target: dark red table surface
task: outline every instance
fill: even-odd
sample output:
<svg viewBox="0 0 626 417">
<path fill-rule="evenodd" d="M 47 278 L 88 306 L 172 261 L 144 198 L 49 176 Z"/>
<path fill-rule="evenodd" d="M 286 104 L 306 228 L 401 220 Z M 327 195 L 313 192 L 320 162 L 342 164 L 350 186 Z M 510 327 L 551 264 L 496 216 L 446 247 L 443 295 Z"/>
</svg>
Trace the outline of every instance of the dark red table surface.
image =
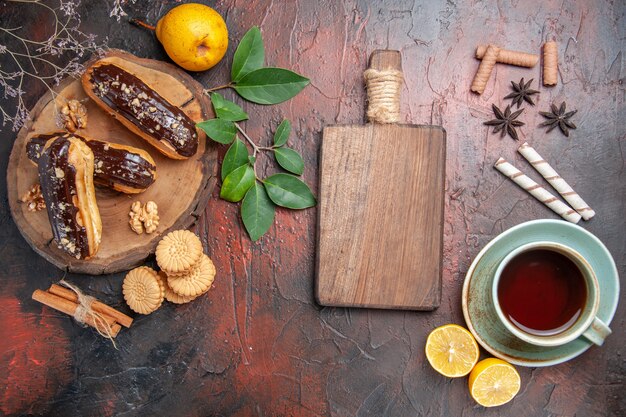
<svg viewBox="0 0 626 417">
<path fill-rule="evenodd" d="M 497 234 L 523 221 L 557 216 L 491 168 L 500 155 L 520 166 L 528 166 L 516 152 L 518 142 L 489 133 L 482 123 L 492 117 L 491 103 L 501 103 L 511 80 L 539 78 L 539 70 L 497 65 L 482 97 L 468 91 L 479 62 L 472 57 L 477 44 L 492 42 L 508 48 L 538 53 L 543 40 L 553 37 L 559 41 L 560 75 L 556 88 L 542 88 L 536 108 L 527 107 L 522 117 L 521 140 L 531 142 L 596 210 L 596 218 L 579 224 L 600 238 L 612 253 L 622 277 L 626 275 L 626 147 L 624 71 L 625 7 L 624 1 L 493 1 L 477 2 L 345 1 L 209 1 L 226 19 L 231 41 L 226 58 L 212 70 L 194 76 L 208 87 L 227 82 L 234 48 L 249 26 L 260 25 L 265 42 L 268 63 L 293 69 L 311 78 L 311 85 L 294 99 L 278 106 L 243 105 L 251 116 L 245 127 L 250 134 L 268 143 L 276 123 L 286 116 L 294 124 L 293 147 L 303 154 L 306 165 L 303 177 L 317 193 L 319 146 L 324 125 L 364 123 L 364 92 L 362 76 L 370 52 L 381 47 L 402 50 L 405 76 L 402 110 L 404 122 L 443 125 L 448 134 L 446 182 L 443 293 L 441 307 L 433 312 L 383 311 L 320 307 L 313 296 L 317 209 L 295 212 L 279 209 L 274 227 L 257 243 L 251 243 L 243 230 L 236 205 L 219 200 L 217 188 L 195 228 L 219 273 L 208 296 L 182 307 L 167 303 L 150 316 L 137 316 L 131 329 L 120 332 L 117 350 L 90 329 L 83 329 L 67 317 L 30 300 L 31 292 L 61 278 L 64 274 L 34 253 L 19 233 L 9 214 L 5 180 L 0 184 L 0 280 L 0 415 L 101 416 L 416 416 L 622 416 L 626 414 L 624 313 L 626 305 L 622 300 L 611 326 L 614 332 L 601 348 L 595 347 L 570 362 L 547 368 L 518 368 L 522 379 L 521 392 L 510 404 L 491 410 L 476 405 L 469 395 L 466 378 L 451 380 L 437 374 L 425 360 L 424 345 L 429 330 L 446 323 L 464 324 L 461 308 L 461 287 L 467 269 L 477 252 Z M 148 58 L 168 60 L 153 34 L 108 17 L 113 1 L 84 1 L 79 8 L 84 31 L 108 38 L 108 45 Z M 124 273 L 101 277 L 67 276 L 96 297 L 128 313 L 120 291 Z M 546 134 L 537 111 L 563 100 L 579 111 L 574 120 L 579 126 L 568 139 L 556 131 Z M 0 2 L 0 26 L 23 26 L 29 31 L 52 24 L 48 14 L 37 12 L 15 12 L 16 5 Z M 175 1 L 140 1 L 124 6 L 129 15 L 143 17 L 153 24 Z M 5 172 L 15 134 L 6 125 L 0 133 L 0 171 Z M 32 80 L 25 86 L 27 103 L 32 106 L 44 90 Z M 273 163 L 263 161 L 262 174 L 277 171 Z"/>
</svg>

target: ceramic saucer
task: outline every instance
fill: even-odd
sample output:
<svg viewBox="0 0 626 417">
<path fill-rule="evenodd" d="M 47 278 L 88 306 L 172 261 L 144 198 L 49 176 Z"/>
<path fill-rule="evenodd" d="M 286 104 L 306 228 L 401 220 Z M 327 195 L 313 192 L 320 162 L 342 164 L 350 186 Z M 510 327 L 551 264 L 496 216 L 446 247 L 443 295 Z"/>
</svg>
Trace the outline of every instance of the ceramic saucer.
<svg viewBox="0 0 626 417">
<path fill-rule="evenodd" d="M 462 298 L 463 313 L 468 327 L 480 345 L 493 355 L 516 365 L 535 367 L 555 365 L 572 359 L 584 352 L 593 344 L 582 337 L 559 347 L 539 347 L 524 342 L 509 333 L 499 320 L 492 304 L 491 290 L 494 273 L 499 263 L 510 251 L 524 244 L 539 241 L 552 241 L 568 245 L 577 251 L 588 260 L 595 272 L 599 282 L 600 292 L 600 304 L 597 316 L 608 325 L 611 321 L 617 308 L 619 293 L 619 278 L 615 263 L 609 252 L 599 239 L 581 227 L 564 221 L 546 219 L 526 222 L 511 228 L 497 236 L 480 251 L 468 270 L 463 287 Z"/>
</svg>

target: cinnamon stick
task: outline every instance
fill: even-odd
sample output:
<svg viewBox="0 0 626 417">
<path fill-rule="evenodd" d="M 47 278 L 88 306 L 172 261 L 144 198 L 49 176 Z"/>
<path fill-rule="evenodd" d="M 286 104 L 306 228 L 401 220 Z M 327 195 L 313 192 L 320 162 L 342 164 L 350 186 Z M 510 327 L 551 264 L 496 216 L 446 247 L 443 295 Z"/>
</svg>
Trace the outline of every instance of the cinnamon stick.
<svg viewBox="0 0 626 417">
<path fill-rule="evenodd" d="M 103 315 L 112 319 L 125 327 L 129 328 L 133 322 L 132 318 L 97 300 L 91 304 L 93 310 Z M 73 302 L 78 302 L 78 297 L 75 292 L 65 287 L 56 284 L 52 284 L 48 292 L 56 295 Z"/>
<path fill-rule="evenodd" d="M 32 299 L 56 310 L 69 315 L 73 317 L 75 315 L 78 304 L 48 292 L 40 290 L 35 290 L 32 295 Z M 110 327 L 111 329 L 111 337 L 116 337 L 122 327 L 112 319 L 105 316 L 103 318 Z M 94 320 L 92 316 L 87 315 L 85 318 L 85 323 L 90 326 L 96 329 L 105 332 Z"/>
</svg>

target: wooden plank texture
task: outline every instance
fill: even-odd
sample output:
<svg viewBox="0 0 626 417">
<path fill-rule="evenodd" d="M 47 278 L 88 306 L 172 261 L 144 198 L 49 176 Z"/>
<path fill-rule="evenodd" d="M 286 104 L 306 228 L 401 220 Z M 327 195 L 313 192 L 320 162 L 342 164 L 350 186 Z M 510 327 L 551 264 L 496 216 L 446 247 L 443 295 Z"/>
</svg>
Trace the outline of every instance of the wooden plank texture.
<svg viewBox="0 0 626 417">
<path fill-rule="evenodd" d="M 443 128 L 435 126 L 419 126 L 376 123 L 379 111 L 387 110 L 399 117 L 400 93 L 378 85 L 376 94 L 385 98 L 384 105 L 373 96 L 369 96 L 367 115 L 375 122 L 364 126 L 335 126 L 324 129 L 320 157 L 320 201 L 318 231 L 317 274 L 316 298 L 321 305 L 394 309 L 433 310 L 439 306 L 441 295 L 441 269 L 446 138 Z M 376 50 L 371 54 L 369 68 L 381 72 L 389 71 L 402 72 L 402 59 L 399 50 Z M 396 117 L 382 121 L 395 121 Z"/>
<path fill-rule="evenodd" d="M 318 265 L 317 298 L 321 305 L 431 310 L 439 306 L 441 290 L 441 261 L 443 222 L 443 192 L 445 165 L 445 131 L 438 126 L 382 125 L 370 124 L 366 126 L 335 126 L 324 129 L 320 167 Z"/>
</svg>

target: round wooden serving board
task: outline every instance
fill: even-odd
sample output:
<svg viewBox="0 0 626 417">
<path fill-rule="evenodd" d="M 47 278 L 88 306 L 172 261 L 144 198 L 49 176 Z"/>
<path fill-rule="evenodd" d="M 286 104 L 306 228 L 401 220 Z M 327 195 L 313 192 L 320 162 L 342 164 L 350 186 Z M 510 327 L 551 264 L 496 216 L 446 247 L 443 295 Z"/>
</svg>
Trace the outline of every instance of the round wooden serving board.
<svg viewBox="0 0 626 417">
<path fill-rule="evenodd" d="M 77 260 L 59 249 L 53 240 L 46 210 L 31 212 L 19 200 L 38 179 L 37 167 L 26 157 L 25 144 L 32 135 L 63 130 L 55 124 L 55 101 L 49 92 L 39 100 L 31 112 L 31 120 L 19 131 L 11 153 L 7 173 L 8 197 L 12 215 L 21 233 L 34 250 L 57 267 L 73 272 L 97 275 L 122 271 L 139 265 L 153 252 L 161 236 L 172 230 L 190 227 L 205 207 L 217 179 L 217 148 L 207 142 L 205 134 L 199 130 L 199 145 L 197 153 L 187 160 L 175 160 L 167 158 L 141 138 L 135 135 L 101 109 L 85 95 L 79 79 L 67 78 L 55 90 L 58 95 L 56 99 L 57 108 L 69 99 L 79 99 L 87 106 L 88 118 L 87 128 L 75 133 L 97 139 L 139 147 L 149 152 L 156 162 L 157 178 L 150 188 L 141 194 L 124 194 L 100 187 L 96 188 L 97 201 L 102 221 L 102 240 L 97 255 L 88 260 Z M 203 87 L 184 71 L 168 63 L 140 58 L 120 50 L 110 50 L 106 56 L 113 61 L 118 59 L 125 60 L 124 68 L 131 71 L 172 103 L 180 107 L 195 121 L 201 121 L 213 116 L 209 101 L 203 93 Z M 130 229 L 128 222 L 131 203 L 137 200 L 143 203 L 151 200 L 157 202 L 160 220 L 156 233 L 138 235 Z"/>
</svg>

